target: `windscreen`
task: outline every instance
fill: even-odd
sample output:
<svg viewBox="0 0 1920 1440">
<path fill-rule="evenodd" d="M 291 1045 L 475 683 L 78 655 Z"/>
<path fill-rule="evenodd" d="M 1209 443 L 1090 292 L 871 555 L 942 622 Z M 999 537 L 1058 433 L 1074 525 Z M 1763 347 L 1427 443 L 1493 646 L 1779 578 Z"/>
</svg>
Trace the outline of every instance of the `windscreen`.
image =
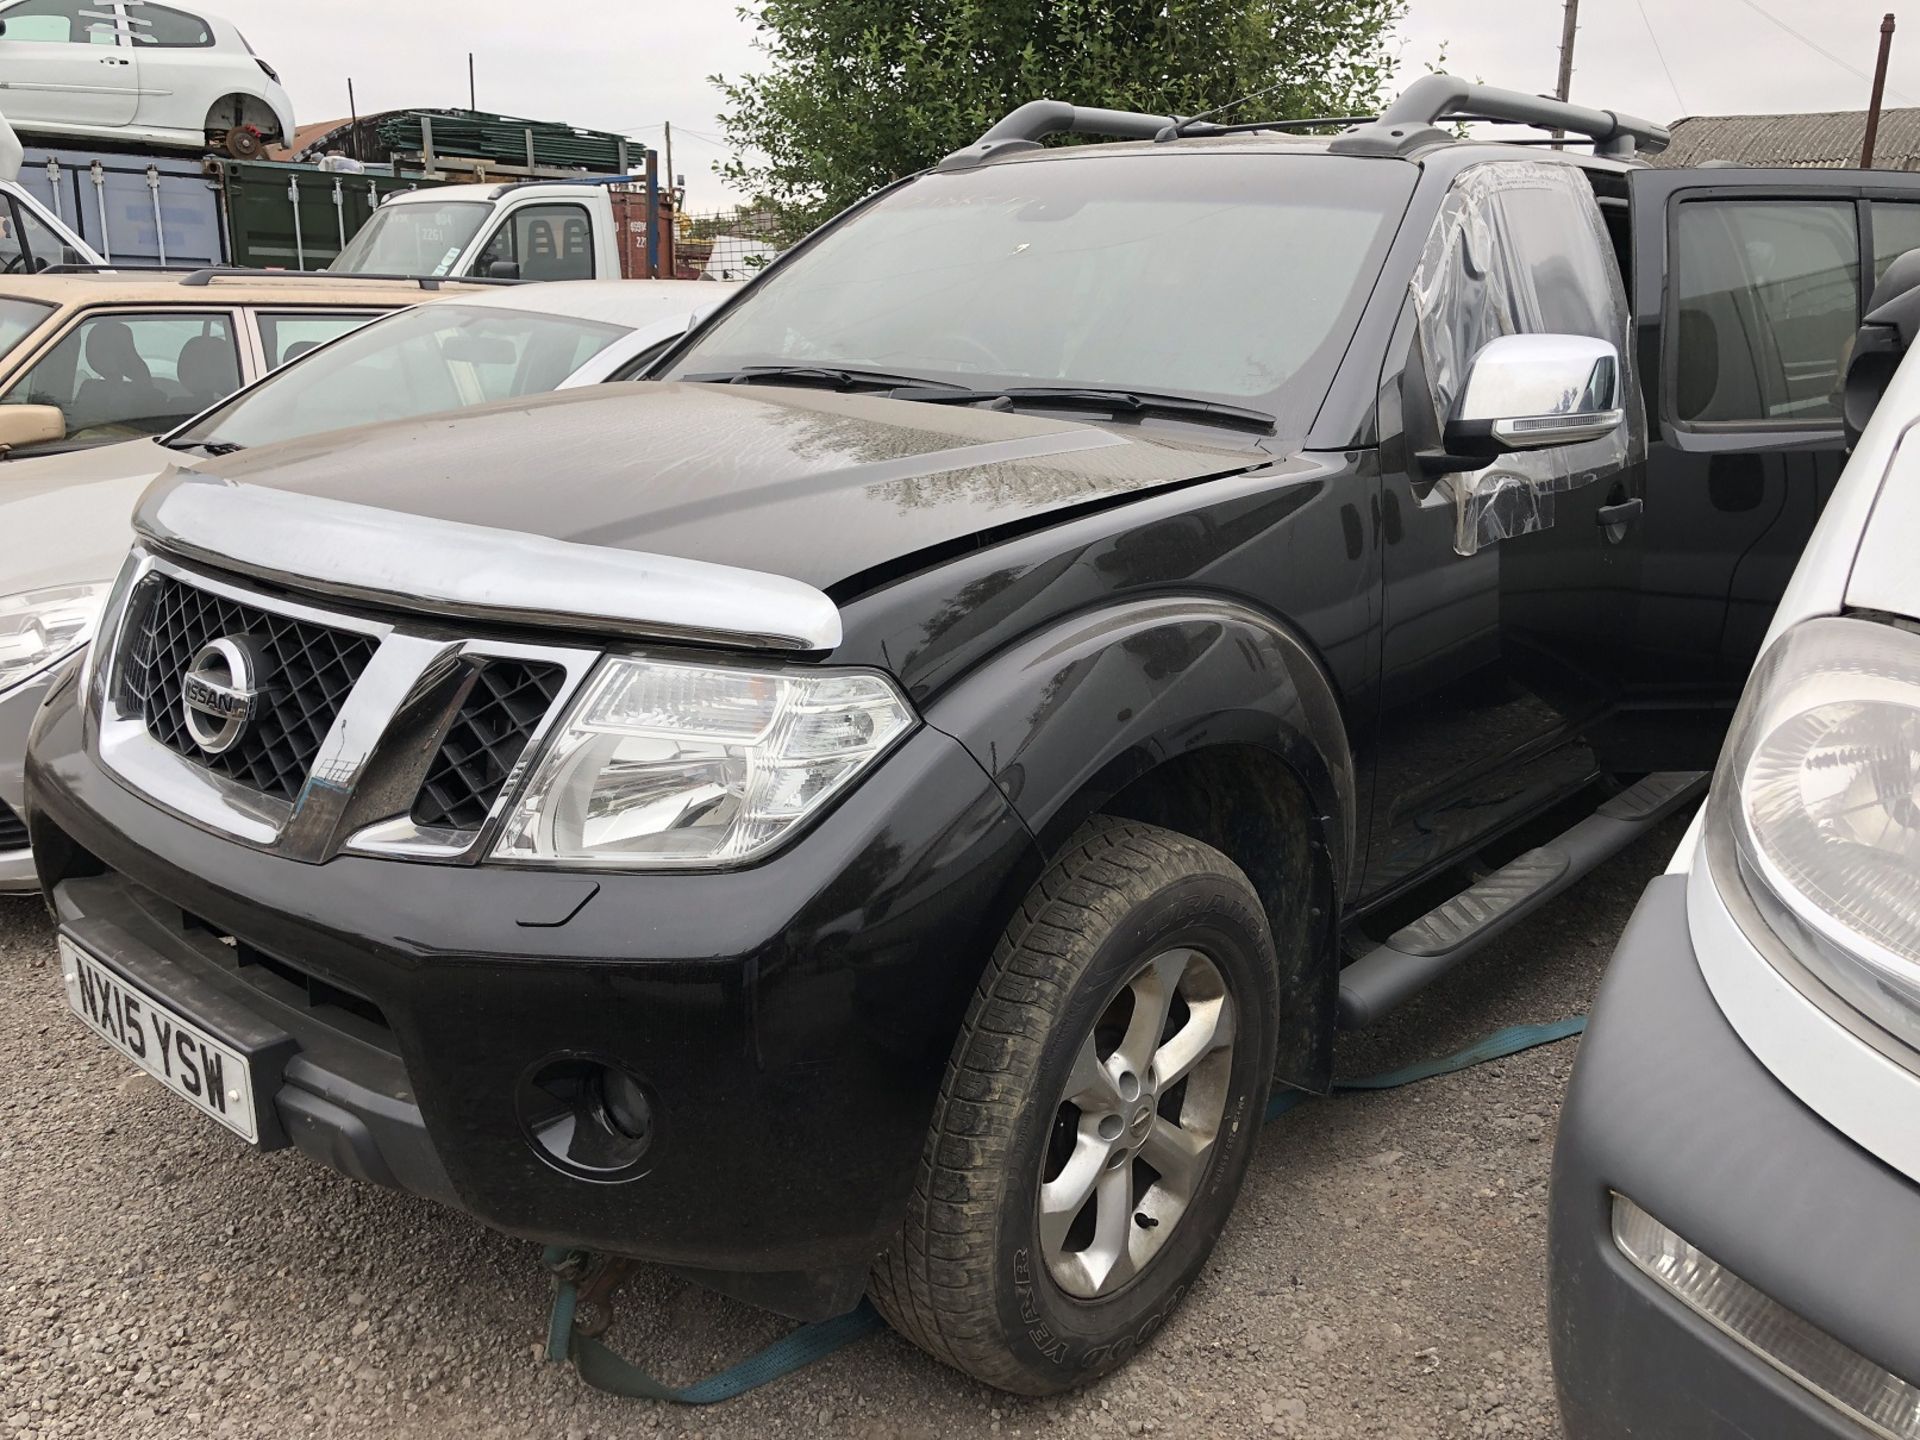
<svg viewBox="0 0 1920 1440">
<path fill-rule="evenodd" d="M 285 367 L 173 437 L 168 443 L 255 446 L 335 429 L 437 412 L 552 390 L 594 355 L 628 332 L 624 326 L 542 313 L 436 302 L 395 314 L 366 326 Z"/>
<path fill-rule="evenodd" d="M 390 202 L 381 206 L 328 267 L 329 271 L 376 275 L 412 275 L 435 276 L 448 274 L 492 210 L 487 203 L 476 201 Z"/>
<path fill-rule="evenodd" d="M 1303 432 L 1320 402 L 1417 177 L 1416 167 L 1396 161 L 1304 154 L 1162 151 L 1005 163 L 917 179 L 806 245 L 677 360 L 670 379 L 768 364 L 863 368 L 967 386 L 1042 385 L 1143 390 L 1225 402 L 1272 413 L 1282 434 Z"/>
</svg>

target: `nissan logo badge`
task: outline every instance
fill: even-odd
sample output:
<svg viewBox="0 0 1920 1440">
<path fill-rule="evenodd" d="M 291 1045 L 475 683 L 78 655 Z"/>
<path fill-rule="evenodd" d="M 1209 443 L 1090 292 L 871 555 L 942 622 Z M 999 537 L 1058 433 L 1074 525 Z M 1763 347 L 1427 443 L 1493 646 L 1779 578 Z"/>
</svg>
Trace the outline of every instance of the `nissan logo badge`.
<svg viewBox="0 0 1920 1440">
<path fill-rule="evenodd" d="M 188 733 L 200 750 L 209 755 L 218 755 L 234 747 L 245 733 L 259 697 L 260 659 L 250 639 L 230 636 L 214 640 L 196 652 L 182 680 L 182 711 Z"/>
</svg>

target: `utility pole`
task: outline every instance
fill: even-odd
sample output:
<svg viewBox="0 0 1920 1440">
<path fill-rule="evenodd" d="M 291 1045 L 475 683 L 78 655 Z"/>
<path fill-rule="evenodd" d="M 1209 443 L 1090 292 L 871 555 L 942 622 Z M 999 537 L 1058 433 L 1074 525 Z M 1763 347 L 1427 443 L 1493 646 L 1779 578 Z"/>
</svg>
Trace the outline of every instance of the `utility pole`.
<svg viewBox="0 0 1920 1440">
<path fill-rule="evenodd" d="M 468 52 L 468 57 L 470 110 L 477 110 L 477 105 L 475 85 L 475 69 L 473 52 Z"/>
<path fill-rule="evenodd" d="M 1578 0 L 1564 0 L 1562 33 L 1557 81 L 1554 94 L 1556 99 L 1564 102 L 1569 99 L 1573 65 L 1573 52 L 1577 26 Z M 1550 133 L 1556 141 L 1563 139 L 1565 132 L 1555 127 Z M 1556 143 L 1555 150 L 1562 147 Z"/>
<path fill-rule="evenodd" d="M 1861 168 L 1872 169 L 1891 43 L 1895 28 L 1895 15 L 1887 12 L 1881 21 L 1879 47 L 1863 141 Z"/>
<path fill-rule="evenodd" d="M 1573 56 L 1577 28 L 1578 0 L 1564 0 L 1562 33 L 1555 98 L 1564 102 L 1570 98 L 1570 88 L 1573 71 Z"/>
<path fill-rule="evenodd" d="M 667 177 L 667 187 L 670 195 L 674 195 L 674 203 L 677 208 L 679 202 L 676 190 L 676 173 L 673 166 L 673 153 L 671 129 L 671 122 L 666 120 L 663 124 L 664 136 L 663 140 L 664 158 Z"/>
</svg>

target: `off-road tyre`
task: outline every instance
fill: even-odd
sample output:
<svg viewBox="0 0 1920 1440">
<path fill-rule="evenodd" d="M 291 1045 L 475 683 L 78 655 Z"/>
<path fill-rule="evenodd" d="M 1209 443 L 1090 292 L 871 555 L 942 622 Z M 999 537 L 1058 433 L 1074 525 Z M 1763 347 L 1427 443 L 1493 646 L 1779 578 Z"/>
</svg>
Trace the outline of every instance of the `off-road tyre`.
<svg viewBox="0 0 1920 1440">
<path fill-rule="evenodd" d="M 1081 829 L 1025 898 L 985 968 L 950 1059 L 902 1229 L 870 1272 L 870 1296 L 894 1329 L 936 1358 L 998 1389 L 1033 1395 L 1066 1391 L 1118 1367 L 1150 1339 L 1187 1294 L 1222 1230 L 1244 1177 L 1266 1104 L 1276 1042 L 1277 964 L 1267 917 L 1249 880 L 1226 855 L 1190 837 L 1154 826 L 1100 817 Z M 1194 1198 L 1158 1254 L 1125 1287 L 1105 1298 L 1079 1300 L 1054 1283 L 1038 1241 L 1038 1187 L 1061 1091 L 1084 1037 L 1144 960 L 1173 947 L 1196 948 L 1215 964 L 1233 999 L 1235 1028 L 1224 1112 Z"/>
</svg>

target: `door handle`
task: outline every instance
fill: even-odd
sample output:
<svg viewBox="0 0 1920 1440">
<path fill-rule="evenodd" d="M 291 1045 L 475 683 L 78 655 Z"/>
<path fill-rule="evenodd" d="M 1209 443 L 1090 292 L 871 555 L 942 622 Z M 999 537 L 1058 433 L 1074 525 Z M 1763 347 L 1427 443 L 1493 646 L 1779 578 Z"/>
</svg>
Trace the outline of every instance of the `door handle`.
<svg viewBox="0 0 1920 1440">
<path fill-rule="evenodd" d="M 1629 524 L 1638 519 L 1644 510 L 1644 500 L 1639 497 L 1633 497 L 1619 502 L 1600 506 L 1596 512 L 1596 523 L 1603 528 Z"/>
</svg>

